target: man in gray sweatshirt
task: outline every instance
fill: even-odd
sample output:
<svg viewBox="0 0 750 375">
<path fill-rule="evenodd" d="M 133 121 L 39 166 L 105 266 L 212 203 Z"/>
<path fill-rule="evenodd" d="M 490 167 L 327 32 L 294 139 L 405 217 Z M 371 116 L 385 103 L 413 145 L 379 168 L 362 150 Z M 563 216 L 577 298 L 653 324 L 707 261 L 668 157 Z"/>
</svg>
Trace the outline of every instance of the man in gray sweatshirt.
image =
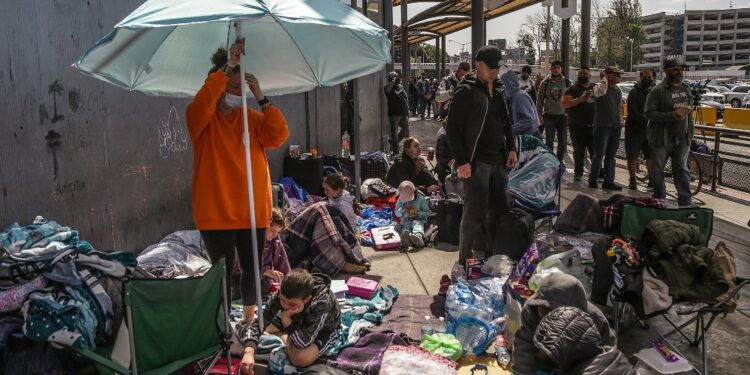
<svg viewBox="0 0 750 375">
<path fill-rule="evenodd" d="M 566 89 L 570 86 L 570 81 L 561 74 L 562 70 L 562 62 L 558 61 L 553 61 L 551 67 L 551 75 L 541 82 L 536 103 L 540 123 L 544 128 L 546 140 L 546 145 L 553 151 L 555 136 L 557 133 L 558 142 L 556 155 L 561 164 L 567 151 L 567 120 L 565 114 L 565 109 L 562 104 L 563 94 Z"/>
</svg>

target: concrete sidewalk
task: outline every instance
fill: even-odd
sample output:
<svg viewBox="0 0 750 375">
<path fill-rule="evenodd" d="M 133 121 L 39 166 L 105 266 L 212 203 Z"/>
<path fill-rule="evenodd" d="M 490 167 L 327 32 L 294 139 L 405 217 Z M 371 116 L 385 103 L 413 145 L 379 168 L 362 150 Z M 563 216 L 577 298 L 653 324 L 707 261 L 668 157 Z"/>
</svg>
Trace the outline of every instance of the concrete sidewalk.
<svg viewBox="0 0 750 375">
<path fill-rule="evenodd" d="M 377 280 L 381 283 L 394 285 L 403 294 L 437 294 L 441 276 L 449 273 L 458 256 L 456 246 L 441 244 L 433 248 L 426 248 L 410 253 L 395 251 L 376 251 L 370 248 L 365 248 L 365 254 L 372 260 L 372 269 L 366 277 Z M 742 351 L 750 346 L 750 318 L 745 311 L 739 311 L 724 318 L 717 319 L 710 331 L 707 339 L 710 372 L 714 374 L 738 374 L 745 373 L 744 369 L 750 368 L 750 359 Z M 750 206 L 729 201 L 706 194 L 699 194 L 697 198 L 715 211 L 715 227 L 714 238 L 727 239 L 736 255 L 739 275 L 750 275 L 750 247 L 750 229 L 746 225 L 750 212 Z M 666 322 L 660 318 L 650 320 L 651 329 L 643 329 L 632 323 L 621 333 L 619 347 L 629 356 L 648 346 L 657 334 L 652 330 L 667 331 Z M 563 210 L 578 193 L 583 193 L 606 199 L 611 193 L 601 189 L 589 189 L 585 181 L 573 182 L 571 170 L 563 179 L 561 201 Z M 436 121 L 412 119 L 410 123 L 410 133 L 421 141 L 425 154 L 428 147 L 434 147 L 436 134 L 441 124 Z M 696 363 L 700 354 L 698 350 L 673 337 L 680 350 Z M 620 184 L 627 185 L 627 171 L 618 167 L 617 180 Z M 748 298 L 741 298 L 740 309 L 750 309 Z M 635 192 L 624 189 L 622 193 L 633 195 L 646 195 L 646 192 Z M 572 160 L 565 164 L 572 166 Z"/>
</svg>

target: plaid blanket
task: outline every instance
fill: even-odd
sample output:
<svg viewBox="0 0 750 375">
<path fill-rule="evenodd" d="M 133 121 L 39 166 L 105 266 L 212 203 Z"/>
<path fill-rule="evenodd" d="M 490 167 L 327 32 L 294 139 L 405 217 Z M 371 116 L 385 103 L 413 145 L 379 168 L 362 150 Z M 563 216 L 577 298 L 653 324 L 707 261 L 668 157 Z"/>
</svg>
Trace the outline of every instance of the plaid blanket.
<svg viewBox="0 0 750 375">
<path fill-rule="evenodd" d="M 303 267 L 315 272 L 335 276 L 340 270 L 346 261 L 358 264 L 363 264 L 369 261 L 363 254 L 355 235 L 340 210 L 323 202 L 319 202 L 312 205 L 302 212 L 289 226 L 288 231 L 287 252 L 291 268 Z"/>
<path fill-rule="evenodd" d="M 639 206 L 659 208 L 666 208 L 665 204 L 663 200 L 650 197 L 644 197 L 636 198 L 620 194 L 616 194 L 605 201 L 599 201 L 602 207 L 603 217 L 604 229 L 611 232 L 614 231 L 619 231 L 619 228 L 624 204 L 634 204 Z"/>
</svg>

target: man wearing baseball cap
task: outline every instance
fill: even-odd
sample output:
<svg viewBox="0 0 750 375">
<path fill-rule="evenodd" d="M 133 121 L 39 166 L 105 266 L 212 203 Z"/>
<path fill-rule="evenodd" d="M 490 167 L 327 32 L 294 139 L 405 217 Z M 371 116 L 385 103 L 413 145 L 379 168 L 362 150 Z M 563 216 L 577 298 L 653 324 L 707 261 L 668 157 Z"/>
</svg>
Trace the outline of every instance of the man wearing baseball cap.
<svg viewBox="0 0 750 375">
<path fill-rule="evenodd" d="M 554 141 L 557 133 L 557 150 L 556 155 L 561 164 L 567 151 L 567 119 L 565 115 L 565 109 L 562 104 L 564 90 L 565 91 L 571 84 L 570 80 L 562 75 L 562 62 L 558 61 L 553 61 L 551 65 L 551 75 L 542 81 L 539 87 L 538 97 L 536 103 L 540 124 L 543 126 L 546 139 L 546 145 L 550 150 L 554 150 Z"/>
<path fill-rule="evenodd" d="M 478 50 L 474 60 L 476 71 L 465 76 L 455 91 L 447 122 L 447 138 L 457 166 L 458 177 L 463 179 L 464 204 L 459 237 L 459 263 L 464 265 L 466 258 L 472 257 L 472 249 L 481 250 L 487 254 L 494 246 L 484 233 L 494 233 L 495 220 L 508 211 L 506 192 L 507 177 L 505 168 L 515 166 L 517 158 L 505 93 L 498 75 L 500 67 L 501 51 L 493 46 L 484 46 Z"/>
<path fill-rule="evenodd" d="M 604 78 L 594 86 L 593 93 L 595 100 L 593 153 L 591 170 L 589 176 L 589 188 L 597 188 L 597 178 L 604 161 L 605 180 L 601 187 L 608 190 L 619 191 L 623 188 L 614 183 L 616 166 L 615 156 L 620 143 L 621 131 L 623 123 L 622 98 L 622 92 L 616 84 L 620 82 L 623 71 L 616 67 L 610 66 L 604 69 Z"/>
<path fill-rule="evenodd" d="M 649 121 L 647 128 L 647 136 L 651 151 L 652 166 L 651 171 L 651 178 L 654 190 L 653 198 L 666 199 L 666 191 L 664 177 L 664 168 L 667 158 L 671 159 L 675 186 L 678 194 L 677 202 L 681 206 L 688 206 L 692 205 L 690 190 L 690 174 L 687 164 L 687 160 L 694 131 L 694 125 L 691 113 L 691 105 L 693 101 L 690 88 L 683 82 L 683 72 L 685 65 L 675 60 L 667 60 L 664 64 L 665 79 L 654 87 L 647 96 L 644 114 Z"/>
</svg>

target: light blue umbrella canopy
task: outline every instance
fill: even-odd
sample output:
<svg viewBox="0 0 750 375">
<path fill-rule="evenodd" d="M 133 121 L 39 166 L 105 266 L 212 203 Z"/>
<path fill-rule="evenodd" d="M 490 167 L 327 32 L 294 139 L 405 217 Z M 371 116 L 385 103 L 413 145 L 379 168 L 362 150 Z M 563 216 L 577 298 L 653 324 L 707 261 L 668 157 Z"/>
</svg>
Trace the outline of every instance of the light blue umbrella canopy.
<svg viewBox="0 0 750 375">
<path fill-rule="evenodd" d="M 355 78 L 382 70 L 385 64 L 390 62 L 390 44 L 386 31 L 355 10 L 335 0 L 151 0 L 146 2 L 115 26 L 115 30 L 101 39 L 72 65 L 83 73 L 124 88 L 158 96 L 193 96 L 202 85 L 212 65 L 209 57 L 220 47 L 227 48 L 235 39 L 235 30 L 231 25 L 237 21 L 241 22 L 241 35 L 245 38 L 246 54 L 242 59 L 246 72 L 256 75 L 264 92 L 269 95 L 280 95 L 308 91 L 320 86 L 333 86 Z"/>
</svg>

